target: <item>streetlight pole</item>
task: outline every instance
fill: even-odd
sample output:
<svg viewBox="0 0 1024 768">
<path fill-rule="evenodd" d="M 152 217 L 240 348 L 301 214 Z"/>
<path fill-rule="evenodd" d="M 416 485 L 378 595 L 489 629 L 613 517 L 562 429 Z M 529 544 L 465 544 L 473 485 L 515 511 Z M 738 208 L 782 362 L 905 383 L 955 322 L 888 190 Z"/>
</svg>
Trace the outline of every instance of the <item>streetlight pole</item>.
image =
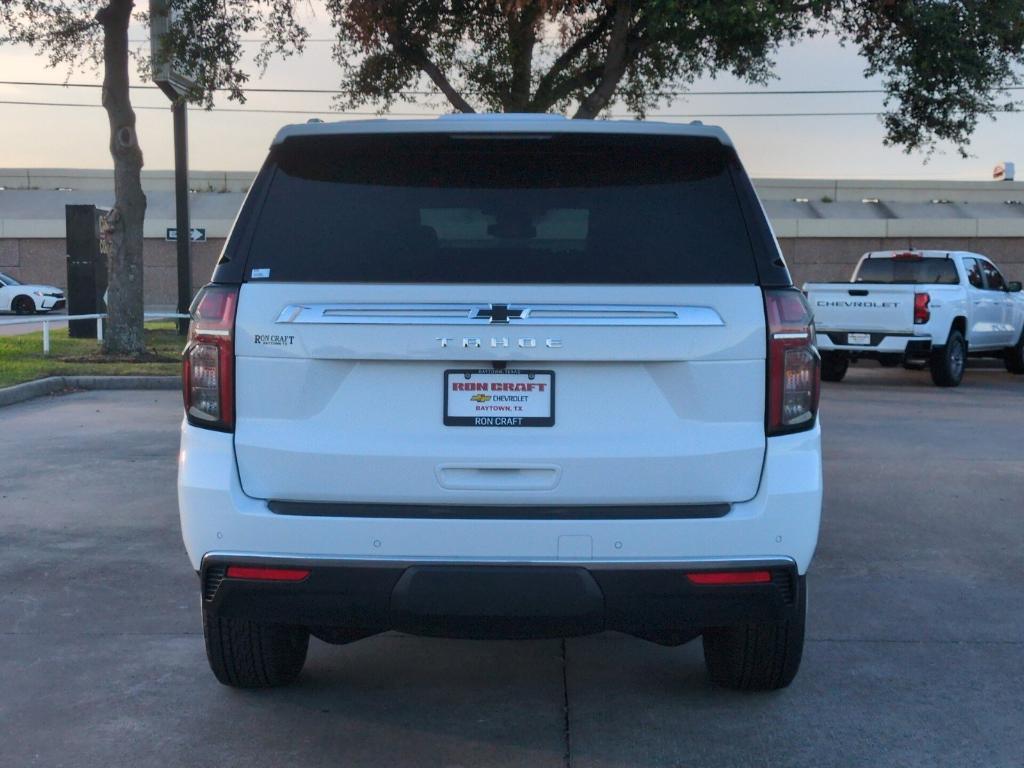
<svg viewBox="0 0 1024 768">
<path fill-rule="evenodd" d="M 175 166 L 175 185 L 177 277 L 177 314 L 187 314 L 192 297 L 191 274 L 191 256 L 190 251 L 191 237 L 190 216 L 189 212 L 187 103 L 183 97 L 177 97 L 172 105 Z M 178 318 L 177 327 L 179 335 L 187 335 L 189 323 L 188 319 Z"/>
<path fill-rule="evenodd" d="M 177 313 L 186 314 L 191 301 L 191 263 L 190 252 L 191 234 L 189 210 L 187 135 L 187 103 L 185 97 L 191 82 L 187 76 L 175 68 L 164 45 L 164 38 L 169 32 L 175 16 L 180 12 L 171 9 L 170 0 L 149 0 L 150 30 L 153 80 L 172 102 L 175 169 L 176 245 L 177 263 Z M 189 323 L 187 319 L 178 318 L 177 325 L 179 335 L 187 335 Z"/>
</svg>

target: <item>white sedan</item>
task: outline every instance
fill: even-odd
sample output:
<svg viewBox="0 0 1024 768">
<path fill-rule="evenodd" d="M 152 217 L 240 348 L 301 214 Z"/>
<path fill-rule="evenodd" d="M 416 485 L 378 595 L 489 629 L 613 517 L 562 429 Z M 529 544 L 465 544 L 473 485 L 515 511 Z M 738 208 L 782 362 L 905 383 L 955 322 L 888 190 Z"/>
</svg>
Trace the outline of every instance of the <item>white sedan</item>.
<svg viewBox="0 0 1024 768">
<path fill-rule="evenodd" d="M 7 274 L 0 272 L 0 311 L 9 311 L 19 314 L 33 314 L 37 312 L 50 311 L 63 308 L 66 302 L 64 292 L 59 288 L 50 285 L 28 284 L 23 284 Z"/>
</svg>

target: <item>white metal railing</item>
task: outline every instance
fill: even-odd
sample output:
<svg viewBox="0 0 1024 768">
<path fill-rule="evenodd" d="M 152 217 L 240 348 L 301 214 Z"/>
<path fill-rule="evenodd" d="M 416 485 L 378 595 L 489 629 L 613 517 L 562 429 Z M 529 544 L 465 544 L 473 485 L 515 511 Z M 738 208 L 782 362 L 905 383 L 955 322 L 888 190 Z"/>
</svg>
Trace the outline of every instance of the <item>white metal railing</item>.
<svg viewBox="0 0 1024 768">
<path fill-rule="evenodd" d="M 0 319 L 0 327 L 19 324 L 42 324 L 43 328 L 43 355 L 50 354 L 50 325 L 54 323 L 62 323 L 72 320 L 96 320 L 96 340 L 103 341 L 103 321 L 107 316 L 106 312 L 97 314 L 63 315 L 40 317 L 17 317 Z M 170 319 L 187 319 L 190 315 L 171 312 L 144 312 L 144 322 L 153 320 Z"/>
</svg>

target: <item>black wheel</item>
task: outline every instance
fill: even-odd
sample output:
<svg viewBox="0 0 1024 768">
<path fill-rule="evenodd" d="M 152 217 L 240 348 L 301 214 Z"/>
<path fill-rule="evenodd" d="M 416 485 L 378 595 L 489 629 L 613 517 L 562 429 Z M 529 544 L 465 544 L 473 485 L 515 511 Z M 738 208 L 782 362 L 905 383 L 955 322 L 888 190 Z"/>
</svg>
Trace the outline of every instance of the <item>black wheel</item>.
<svg viewBox="0 0 1024 768">
<path fill-rule="evenodd" d="M 1004 363 L 1008 372 L 1015 374 L 1024 374 L 1024 331 L 1017 343 L 1012 347 L 1008 347 L 1004 352 Z"/>
<path fill-rule="evenodd" d="M 703 634 L 703 646 L 705 663 L 712 681 L 718 685 L 737 690 L 755 691 L 776 690 L 788 686 L 796 675 L 800 665 L 804 643 L 807 604 L 806 577 L 801 577 L 798 582 L 798 593 L 795 614 L 791 619 L 781 622 L 706 629 Z"/>
<path fill-rule="evenodd" d="M 846 374 L 849 366 L 849 359 L 845 354 L 832 352 L 821 352 L 821 378 L 823 381 L 838 382 L 842 380 Z"/>
<path fill-rule="evenodd" d="M 15 313 L 21 315 L 27 315 L 34 314 L 36 310 L 36 306 L 31 297 L 24 295 L 16 297 L 12 303 L 12 308 Z"/>
<path fill-rule="evenodd" d="M 219 682 L 225 685 L 242 688 L 259 688 L 285 685 L 294 681 L 301 672 L 307 655 L 309 634 L 306 628 L 217 617 L 203 610 L 203 622 L 206 650 L 210 667 Z"/>
<path fill-rule="evenodd" d="M 954 328 L 950 333 L 945 345 L 933 351 L 930 361 L 931 376 L 935 385 L 942 387 L 955 387 L 961 383 L 966 365 L 967 353 L 967 344 L 961 332 Z"/>
</svg>

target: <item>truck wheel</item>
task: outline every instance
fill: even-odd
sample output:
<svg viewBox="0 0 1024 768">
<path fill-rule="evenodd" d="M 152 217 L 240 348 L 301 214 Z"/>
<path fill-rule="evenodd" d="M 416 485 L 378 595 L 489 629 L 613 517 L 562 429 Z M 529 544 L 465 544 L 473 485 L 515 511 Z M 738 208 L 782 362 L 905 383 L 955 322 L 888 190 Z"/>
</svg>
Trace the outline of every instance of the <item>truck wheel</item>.
<svg viewBox="0 0 1024 768">
<path fill-rule="evenodd" d="M 841 353 L 827 352 L 821 352 L 821 378 L 823 381 L 838 382 L 842 380 L 847 372 L 849 364 L 849 360 L 847 356 Z"/>
<path fill-rule="evenodd" d="M 807 604 L 806 577 L 801 577 L 798 582 L 798 593 L 796 611 L 793 618 L 781 622 L 706 629 L 703 634 L 703 645 L 705 664 L 712 681 L 718 685 L 736 690 L 759 691 L 780 689 L 790 685 L 799 668 L 804 642 Z"/>
<path fill-rule="evenodd" d="M 309 634 L 306 628 L 218 617 L 203 610 L 204 637 L 209 664 L 218 681 L 225 685 L 242 688 L 259 688 L 285 685 L 295 681 L 302 669 L 307 655 Z"/>
<path fill-rule="evenodd" d="M 1008 372 L 1015 374 L 1024 374 L 1024 331 L 1021 336 L 1016 345 L 1007 348 L 1004 352 L 1004 363 Z"/>
<path fill-rule="evenodd" d="M 930 361 L 931 376 L 935 385 L 942 387 L 955 387 L 961 383 L 966 365 L 967 353 L 967 345 L 961 332 L 956 329 L 952 329 L 945 345 L 933 351 Z"/>
</svg>

